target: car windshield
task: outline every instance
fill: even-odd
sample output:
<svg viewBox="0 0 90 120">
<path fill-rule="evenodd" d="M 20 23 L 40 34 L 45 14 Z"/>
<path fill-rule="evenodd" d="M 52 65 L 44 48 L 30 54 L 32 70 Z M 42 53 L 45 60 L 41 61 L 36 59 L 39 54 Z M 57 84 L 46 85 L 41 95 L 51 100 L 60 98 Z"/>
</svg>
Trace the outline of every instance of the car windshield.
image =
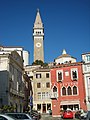
<svg viewBox="0 0 90 120">
<path fill-rule="evenodd" d="M 28 116 L 27 116 L 24 114 L 9 114 L 7 115 L 12 116 L 17 119 L 29 119 Z"/>
</svg>

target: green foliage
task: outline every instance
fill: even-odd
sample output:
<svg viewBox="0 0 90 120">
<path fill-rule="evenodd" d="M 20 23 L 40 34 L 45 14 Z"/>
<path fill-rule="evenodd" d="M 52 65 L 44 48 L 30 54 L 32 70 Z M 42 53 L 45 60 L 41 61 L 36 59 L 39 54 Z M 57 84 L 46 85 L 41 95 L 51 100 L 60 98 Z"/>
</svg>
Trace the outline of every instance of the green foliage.
<svg viewBox="0 0 90 120">
<path fill-rule="evenodd" d="M 13 106 L 7 105 L 5 105 L 0 108 L 0 112 L 4 113 L 7 112 L 14 112 L 15 109 L 17 109 Z"/>
<path fill-rule="evenodd" d="M 44 62 L 40 60 L 37 60 L 31 64 L 34 65 L 40 65 L 44 67 L 48 66 L 48 63 L 42 63 Z"/>
</svg>

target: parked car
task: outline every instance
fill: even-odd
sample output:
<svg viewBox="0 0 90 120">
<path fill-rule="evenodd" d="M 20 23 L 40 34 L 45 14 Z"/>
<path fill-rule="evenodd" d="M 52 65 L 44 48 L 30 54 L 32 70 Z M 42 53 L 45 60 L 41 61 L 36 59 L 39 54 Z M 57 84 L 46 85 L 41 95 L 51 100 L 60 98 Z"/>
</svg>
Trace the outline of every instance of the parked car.
<svg viewBox="0 0 90 120">
<path fill-rule="evenodd" d="M 52 115 L 52 110 L 47 110 L 47 114 Z"/>
<path fill-rule="evenodd" d="M 81 117 L 81 111 L 79 109 L 77 112 L 76 110 L 75 117 L 75 118 L 80 119 Z"/>
<path fill-rule="evenodd" d="M 88 111 L 87 114 L 86 120 L 90 120 L 90 111 Z"/>
<path fill-rule="evenodd" d="M 0 114 L 0 120 L 16 120 L 16 119 L 9 116 L 5 114 Z"/>
<path fill-rule="evenodd" d="M 87 115 L 87 111 L 82 111 L 84 112 L 81 112 L 80 118 L 82 119 L 86 119 Z"/>
<path fill-rule="evenodd" d="M 30 114 L 34 120 L 38 120 L 41 119 L 41 114 L 36 110 L 32 110 L 31 109 Z"/>
<path fill-rule="evenodd" d="M 87 116 L 87 111 L 83 110 L 84 111 L 78 110 L 75 114 L 75 118 L 80 119 L 85 119 Z"/>
<path fill-rule="evenodd" d="M 73 119 L 73 112 L 71 110 L 68 110 L 64 111 L 62 116 L 64 120 L 65 119 Z"/>
<path fill-rule="evenodd" d="M 18 119 L 21 120 L 19 119 L 24 120 L 33 120 L 33 119 L 29 114 L 23 113 L 4 113 L 9 116 L 17 119 L 18 120 Z"/>
<path fill-rule="evenodd" d="M 87 115 L 85 115 L 83 120 L 90 120 L 90 111 L 87 111 Z"/>
</svg>

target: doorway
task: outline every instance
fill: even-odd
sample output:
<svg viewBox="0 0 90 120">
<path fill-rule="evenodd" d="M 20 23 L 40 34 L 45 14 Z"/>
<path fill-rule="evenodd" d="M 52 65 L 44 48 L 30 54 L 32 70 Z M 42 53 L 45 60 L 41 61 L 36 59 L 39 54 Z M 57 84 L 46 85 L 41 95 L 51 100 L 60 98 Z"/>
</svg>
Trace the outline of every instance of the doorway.
<svg viewBox="0 0 90 120">
<path fill-rule="evenodd" d="M 42 104 L 42 113 L 46 113 L 46 104 Z"/>
</svg>

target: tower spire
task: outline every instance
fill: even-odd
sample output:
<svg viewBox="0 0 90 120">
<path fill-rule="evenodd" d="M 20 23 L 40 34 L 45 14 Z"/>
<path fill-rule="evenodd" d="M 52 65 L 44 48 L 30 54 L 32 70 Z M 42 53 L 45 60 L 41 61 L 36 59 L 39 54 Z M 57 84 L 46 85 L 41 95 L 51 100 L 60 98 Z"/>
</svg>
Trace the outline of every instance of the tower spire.
<svg viewBox="0 0 90 120">
<path fill-rule="evenodd" d="M 41 18 L 39 9 L 37 9 L 36 20 L 35 18 L 34 28 L 43 28 L 43 24 Z"/>
</svg>

